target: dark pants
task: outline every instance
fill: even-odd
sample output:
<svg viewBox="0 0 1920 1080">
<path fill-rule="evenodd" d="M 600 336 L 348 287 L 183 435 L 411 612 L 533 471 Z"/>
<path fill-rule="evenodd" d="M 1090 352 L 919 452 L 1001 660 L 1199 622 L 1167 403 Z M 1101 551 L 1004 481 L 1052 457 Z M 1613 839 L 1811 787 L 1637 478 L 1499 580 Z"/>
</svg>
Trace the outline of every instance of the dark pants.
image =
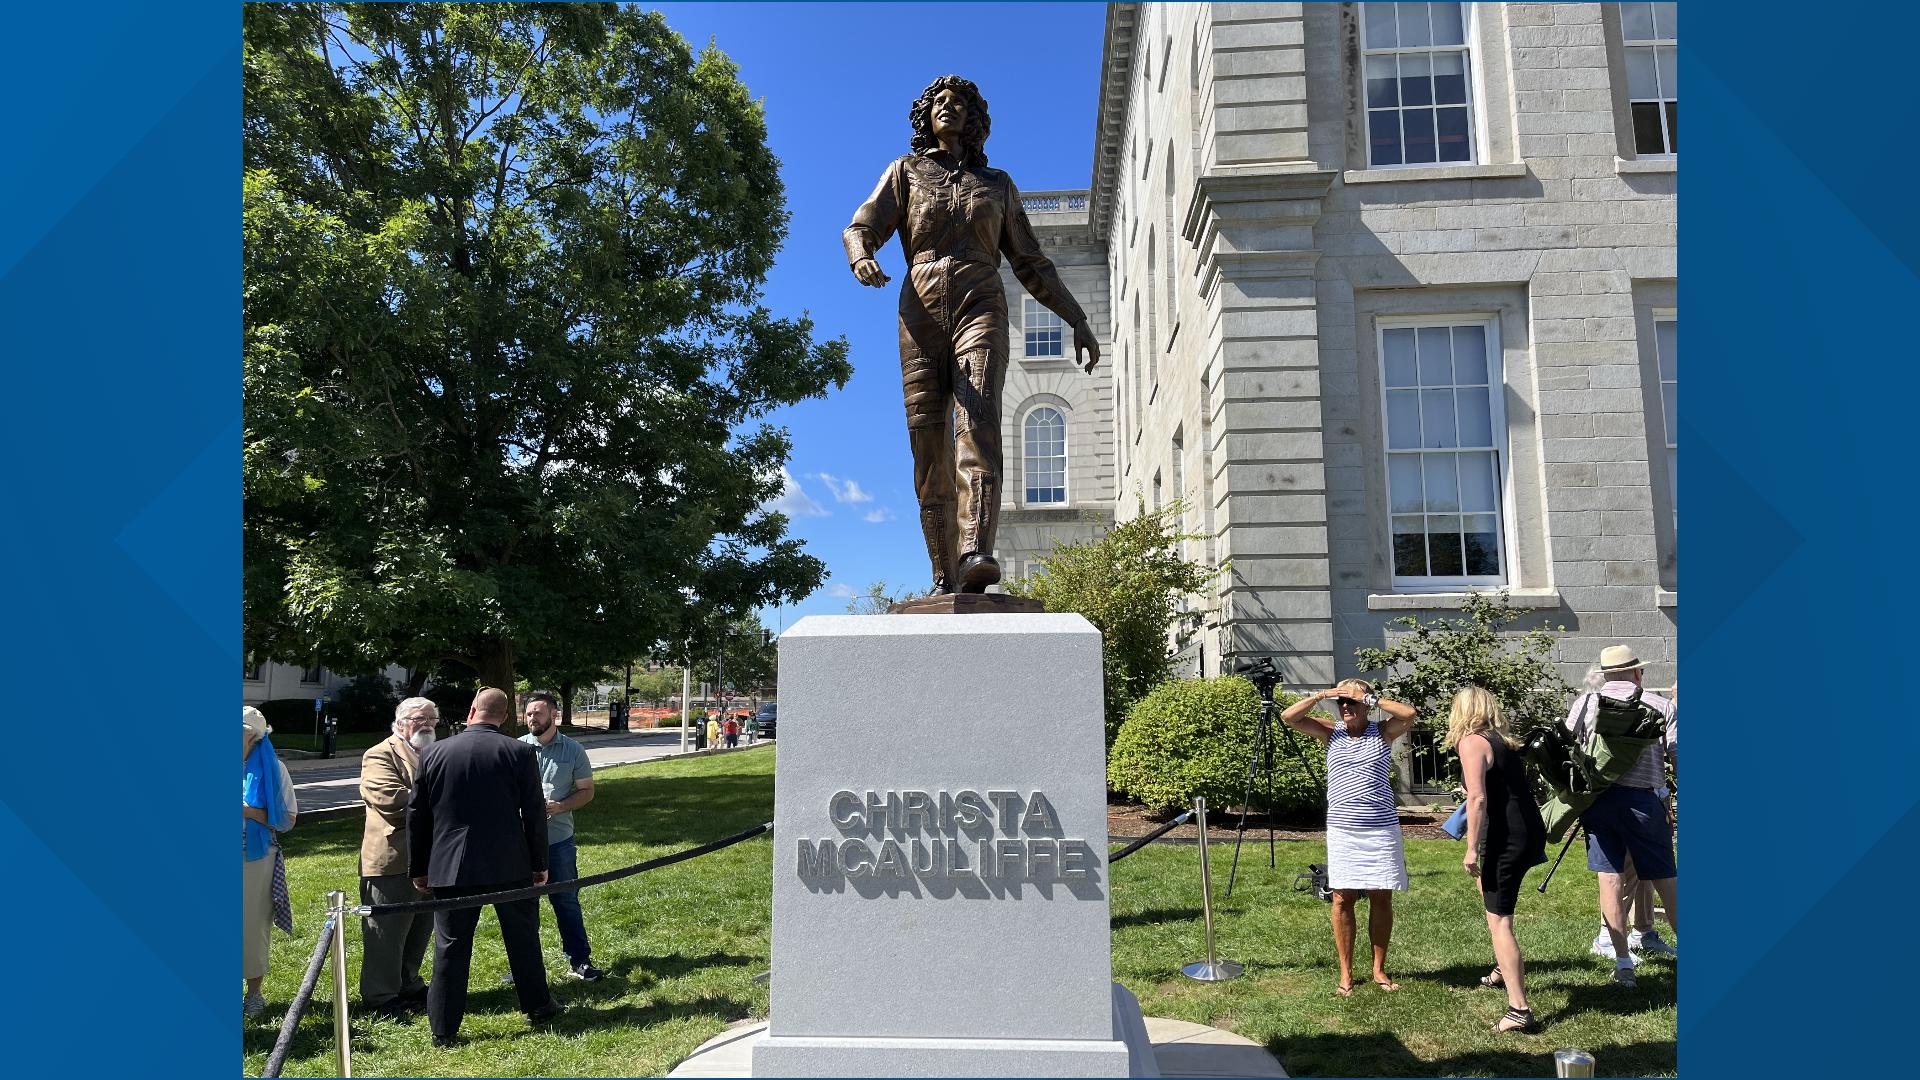
<svg viewBox="0 0 1920 1080">
<path fill-rule="evenodd" d="M 359 984 L 362 1007 L 376 1007 L 402 996 L 416 995 L 427 987 L 420 974 L 432 936 L 433 920 L 432 915 L 392 914 L 365 918 L 362 925 L 363 950 Z M 423 899 L 414 889 L 406 873 L 361 878 L 361 902 L 368 905 L 411 902 Z"/>
<path fill-rule="evenodd" d="M 435 912 L 434 974 L 429 986 L 428 1009 L 431 1033 L 439 1038 L 457 1035 L 465 1012 L 475 931 L 480 917 L 479 906 Z M 553 1002 L 547 983 L 539 938 L 539 914 L 537 898 L 494 905 L 521 1011 L 531 1013 Z M 466 897 L 521 887 L 525 881 L 492 885 L 435 887 L 434 899 Z"/>
<path fill-rule="evenodd" d="M 564 952 L 572 966 L 576 968 L 590 961 L 590 945 L 577 892 L 557 892 L 549 894 Z M 572 836 L 550 845 L 548 860 L 550 880 L 556 882 L 577 879 L 577 851 L 575 841 Z"/>
<path fill-rule="evenodd" d="M 738 746 L 739 738 L 739 734 L 737 733 L 730 733 L 725 736 L 725 745 L 729 748 L 733 748 Z"/>
</svg>

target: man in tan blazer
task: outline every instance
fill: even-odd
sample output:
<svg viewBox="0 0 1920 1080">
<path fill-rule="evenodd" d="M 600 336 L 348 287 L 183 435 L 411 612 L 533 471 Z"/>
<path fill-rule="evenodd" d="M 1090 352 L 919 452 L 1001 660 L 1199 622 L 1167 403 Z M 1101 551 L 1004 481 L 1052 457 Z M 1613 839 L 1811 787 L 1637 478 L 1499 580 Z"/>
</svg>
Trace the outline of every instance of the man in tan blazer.
<svg viewBox="0 0 1920 1080">
<path fill-rule="evenodd" d="M 408 810 L 420 764 L 420 752 L 434 741 L 438 709 L 431 700 L 415 696 L 398 704 L 391 736 L 363 753 L 359 794 L 366 807 L 360 862 L 362 904 L 402 903 L 423 899 L 409 879 Z M 433 933 L 432 915 L 393 914 L 366 918 L 363 923 L 363 953 L 360 977 L 361 1006 L 379 1015 L 397 1018 L 424 1006 L 428 988 L 420 973 Z"/>
</svg>

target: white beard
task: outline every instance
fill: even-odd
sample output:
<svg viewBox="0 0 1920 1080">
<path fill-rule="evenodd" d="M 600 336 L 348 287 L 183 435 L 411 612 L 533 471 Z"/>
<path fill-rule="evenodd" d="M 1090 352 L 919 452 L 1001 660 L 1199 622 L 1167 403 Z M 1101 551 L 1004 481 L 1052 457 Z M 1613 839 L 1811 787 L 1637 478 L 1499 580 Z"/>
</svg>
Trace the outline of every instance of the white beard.
<svg viewBox="0 0 1920 1080">
<path fill-rule="evenodd" d="M 417 751 L 423 751 L 436 740 L 436 732 L 430 729 L 413 733 L 408 739 L 409 744 Z"/>
</svg>

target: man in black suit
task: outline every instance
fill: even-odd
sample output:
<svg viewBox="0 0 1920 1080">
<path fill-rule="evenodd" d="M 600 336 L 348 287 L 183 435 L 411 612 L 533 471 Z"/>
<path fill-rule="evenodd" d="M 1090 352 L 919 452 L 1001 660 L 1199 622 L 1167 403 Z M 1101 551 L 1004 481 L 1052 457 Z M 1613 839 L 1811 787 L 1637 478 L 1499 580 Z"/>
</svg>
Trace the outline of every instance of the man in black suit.
<svg viewBox="0 0 1920 1080">
<path fill-rule="evenodd" d="M 436 743 L 423 754 L 410 806 L 410 874 L 416 888 L 437 898 L 465 897 L 547 883 L 547 808 L 532 747 L 500 731 L 510 714 L 507 694 L 491 687 L 475 696 L 463 735 Z M 435 913 L 434 977 L 429 987 L 428 1012 L 434 1044 L 441 1047 L 455 1044 L 465 1010 L 474 933 L 481 913 L 478 906 Z M 564 1010 L 548 990 L 539 937 L 539 900 L 529 899 L 494 905 L 520 1006 L 534 1023 L 550 1019 Z"/>
</svg>

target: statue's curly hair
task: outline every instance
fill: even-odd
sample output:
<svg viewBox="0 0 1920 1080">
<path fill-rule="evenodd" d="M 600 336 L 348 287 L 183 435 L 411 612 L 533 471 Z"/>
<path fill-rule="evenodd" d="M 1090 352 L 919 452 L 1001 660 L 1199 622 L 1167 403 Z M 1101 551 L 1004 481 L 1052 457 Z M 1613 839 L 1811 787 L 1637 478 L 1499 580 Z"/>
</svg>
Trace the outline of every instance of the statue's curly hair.
<svg viewBox="0 0 1920 1080">
<path fill-rule="evenodd" d="M 988 161 L 983 145 L 989 136 L 991 123 L 987 103 L 976 84 L 958 75 L 946 75 L 937 79 L 926 88 L 910 109 L 910 121 L 914 131 L 910 145 L 915 152 L 937 148 L 939 144 L 932 131 L 931 110 L 934 98 L 943 90 L 952 89 L 964 94 L 968 100 L 967 116 L 961 138 L 964 153 L 969 163 L 976 166 L 984 166 Z"/>
</svg>

